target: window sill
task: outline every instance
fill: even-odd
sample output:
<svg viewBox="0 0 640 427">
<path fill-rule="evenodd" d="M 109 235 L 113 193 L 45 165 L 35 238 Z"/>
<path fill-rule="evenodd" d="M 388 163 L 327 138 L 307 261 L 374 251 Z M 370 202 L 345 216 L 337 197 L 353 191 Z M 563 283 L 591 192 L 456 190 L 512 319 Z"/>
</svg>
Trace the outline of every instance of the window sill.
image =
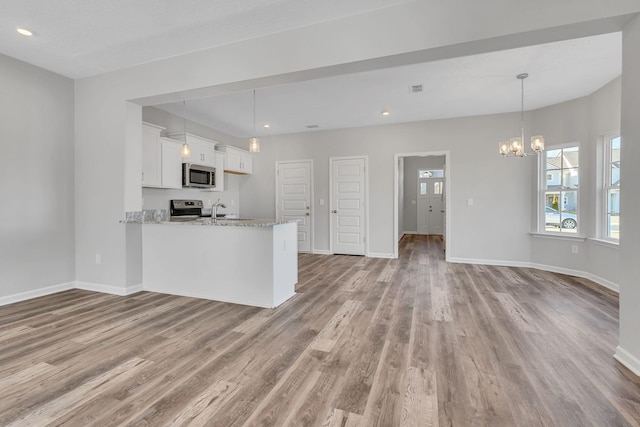
<svg viewBox="0 0 640 427">
<path fill-rule="evenodd" d="M 619 242 L 617 241 L 609 240 L 594 238 L 588 238 L 589 241 L 592 242 L 597 245 L 600 246 L 608 248 L 617 249 L 619 248 Z"/>
<path fill-rule="evenodd" d="M 552 239 L 558 240 L 575 241 L 584 242 L 587 238 L 584 236 L 574 236 L 563 234 L 553 234 L 547 233 L 531 232 L 530 235 L 535 238 Z"/>
</svg>

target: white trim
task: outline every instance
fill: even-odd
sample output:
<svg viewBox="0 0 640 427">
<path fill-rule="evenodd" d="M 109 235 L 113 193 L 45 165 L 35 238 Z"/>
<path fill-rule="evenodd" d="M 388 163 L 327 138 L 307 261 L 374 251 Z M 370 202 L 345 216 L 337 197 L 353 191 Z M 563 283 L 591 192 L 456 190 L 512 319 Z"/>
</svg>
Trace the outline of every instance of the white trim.
<svg viewBox="0 0 640 427">
<path fill-rule="evenodd" d="M 74 289 L 74 281 L 65 283 L 49 286 L 37 289 L 1 297 L 0 298 L 0 306 L 7 305 L 31 299 L 56 293 L 68 290 Z"/>
<path fill-rule="evenodd" d="M 327 255 L 331 255 L 331 254 L 330 250 L 322 249 L 313 249 L 312 253 L 314 254 Z"/>
<path fill-rule="evenodd" d="M 399 201 L 398 186 L 399 182 L 398 175 L 398 162 L 400 157 L 406 157 L 445 156 L 445 175 L 444 179 L 445 183 L 444 189 L 445 205 L 445 227 L 444 234 L 446 241 L 445 261 L 451 262 L 449 254 L 452 253 L 451 240 L 451 203 L 452 197 L 451 192 L 452 188 L 451 173 L 451 154 L 448 149 L 443 151 L 424 152 L 402 153 L 394 153 L 394 225 L 393 230 L 395 243 L 394 248 L 393 258 L 398 258 L 399 251 L 398 246 L 399 239 L 398 235 L 399 215 Z M 413 234 L 405 231 L 404 234 Z"/>
<path fill-rule="evenodd" d="M 584 236 L 562 234 L 558 233 L 557 235 L 555 234 L 547 233 L 532 232 L 528 233 L 534 238 L 553 239 L 561 240 L 576 241 L 584 242 L 588 238 Z"/>
<path fill-rule="evenodd" d="M 369 220 L 369 204 L 370 200 L 369 187 L 369 155 L 357 155 L 353 156 L 329 157 L 329 222 L 330 232 L 329 250 L 330 254 L 334 254 L 333 242 L 334 238 L 334 216 L 332 215 L 334 194 L 333 193 L 333 169 L 334 161 L 339 160 L 349 160 L 364 159 L 364 174 L 365 198 L 364 205 L 365 237 L 364 235 L 365 243 L 364 254 L 366 257 L 369 252 L 370 239 Z M 397 233 L 397 224 L 395 233 Z"/>
<path fill-rule="evenodd" d="M 390 253 L 367 253 L 367 255 L 365 256 L 372 258 L 378 258 L 393 259 L 397 258 L 394 254 Z"/>
<path fill-rule="evenodd" d="M 127 296 L 139 292 L 143 290 L 143 285 L 141 284 L 136 285 L 128 287 L 123 287 L 108 285 L 91 283 L 87 282 L 75 281 L 75 288 L 80 289 L 97 292 L 110 294 L 122 296 Z"/>
<path fill-rule="evenodd" d="M 620 286 L 615 283 L 594 274 L 577 270 L 561 267 L 549 265 L 526 262 L 518 261 L 492 260 L 461 258 L 453 257 L 448 260 L 448 262 L 456 263 L 486 265 L 513 267 L 531 268 L 550 272 L 568 275 L 582 278 L 590 280 L 597 284 L 615 292 L 619 293 Z"/>
<path fill-rule="evenodd" d="M 469 264 L 488 265 L 496 266 L 519 267 L 531 267 L 530 263 L 518 261 L 495 260 L 479 259 L 464 258 L 454 257 L 450 257 L 448 262 L 453 263 Z"/>
<path fill-rule="evenodd" d="M 310 229 L 310 252 L 313 252 L 313 247 L 315 239 L 315 224 L 314 226 L 315 218 L 314 193 L 314 163 L 313 159 L 300 159 L 302 160 L 297 160 L 275 161 L 275 190 L 275 205 L 276 218 L 278 215 L 279 210 L 278 203 L 278 179 L 279 181 L 278 166 L 281 164 L 306 163 L 310 163 L 310 192 L 309 196 L 310 204 L 310 217 L 309 221 Z"/>
<path fill-rule="evenodd" d="M 619 249 L 619 243 L 618 241 L 614 241 L 602 239 L 594 238 L 587 238 L 588 241 L 598 246 L 600 246 L 612 249 Z"/>
<path fill-rule="evenodd" d="M 632 354 L 620 346 L 616 346 L 616 352 L 613 357 L 637 376 L 640 376 L 640 360 L 632 355 Z"/>
</svg>

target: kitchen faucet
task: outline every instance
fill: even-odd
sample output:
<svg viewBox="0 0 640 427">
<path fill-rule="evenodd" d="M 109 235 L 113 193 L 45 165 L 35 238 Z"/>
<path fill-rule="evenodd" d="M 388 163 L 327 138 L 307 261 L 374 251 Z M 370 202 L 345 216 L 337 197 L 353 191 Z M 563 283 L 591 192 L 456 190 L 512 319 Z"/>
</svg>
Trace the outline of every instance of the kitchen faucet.
<svg viewBox="0 0 640 427">
<path fill-rule="evenodd" d="M 215 222 L 217 221 L 217 209 L 220 208 L 226 208 L 226 206 L 224 203 L 220 202 L 220 199 L 219 199 L 214 203 L 212 205 L 212 221 Z"/>
</svg>

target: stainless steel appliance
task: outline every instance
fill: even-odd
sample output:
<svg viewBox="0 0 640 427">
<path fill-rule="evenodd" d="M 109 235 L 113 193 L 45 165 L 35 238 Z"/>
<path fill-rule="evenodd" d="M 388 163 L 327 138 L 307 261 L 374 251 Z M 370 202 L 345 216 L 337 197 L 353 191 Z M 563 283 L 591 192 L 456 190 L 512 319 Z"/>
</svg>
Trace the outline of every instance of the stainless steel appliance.
<svg viewBox="0 0 640 427">
<path fill-rule="evenodd" d="M 211 167 L 189 163 L 182 163 L 182 186 L 185 187 L 208 188 L 216 188 L 216 167 Z"/>
<path fill-rule="evenodd" d="M 170 200 L 170 221 L 191 221 L 202 217 L 202 212 L 203 204 L 202 200 Z"/>
</svg>

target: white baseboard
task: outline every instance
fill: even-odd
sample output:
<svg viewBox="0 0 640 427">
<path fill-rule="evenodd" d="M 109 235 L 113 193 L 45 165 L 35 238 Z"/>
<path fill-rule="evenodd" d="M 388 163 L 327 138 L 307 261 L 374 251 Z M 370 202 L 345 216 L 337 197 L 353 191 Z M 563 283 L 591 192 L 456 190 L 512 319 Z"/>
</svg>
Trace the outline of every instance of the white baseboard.
<svg viewBox="0 0 640 427">
<path fill-rule="evenodd" d="M 75 284 L 75 288 L 80 289 L 97 292 L 112 294 L 122 296 L 130 295 L 139 292 L 143 290 L 143 284 L 127 287 L 121 287 L 108 285 L 98 284 L 86 282 L 76 281 Z"/>
<path fill-rule="evenodd" d="M 624 349 L 620 346 L 616 346 L 616 352 L 613 357 L 617 360 L 635 374 L 635 375 L 640 377 L 640 360 Z"/>
<path fill-rule="evenodd" d="M 56 285 L 48 286 L 46 287 L 20 293 L 6 296 L 4 297 L 0 297 L 0 306 L 11 304 L 39 297 L 48 295 L 67 290 L 74 289 L 74 282 L 69 282 Z"/>
<path fill-rule="evenodd" d="M 378 253 L 368 252 L 370 253 L 366 254 L 367 257 L 378 258 L 387 258 L 391 259 L 395 258 L 394 254 L 382 253 Z"/>
<path fill-rule="evenodd" d="M 516 261 L 495 260 L 479 259 L 474 259 L 454 257 L 450 257 L 448 261 L 454 263 L 472 264 L 487 265 L 503 266 L 514 267 L 531 267 L 531 263 Z"/>
<path fill-rule="evenodd" d="M 314 249 L 312 253 L 315 254 L 327 255 L 331 255 L 330 251 L 328 250 L 318 249 Z"/>
<path fill-rule="evenodd" d="M 619 285 L 615 283 L 588 272 L 561 267 L 541 264 L 517 261 L 492 260 L 460 258 L 453 257 L 448 259 L 449 262 L 470 264 L 491 265 L 499 266 L 518 267 L 531 268 L 583 278 L 590 280 L 604 287 L 617 293 L 619 293 Z"/>
</svg>

